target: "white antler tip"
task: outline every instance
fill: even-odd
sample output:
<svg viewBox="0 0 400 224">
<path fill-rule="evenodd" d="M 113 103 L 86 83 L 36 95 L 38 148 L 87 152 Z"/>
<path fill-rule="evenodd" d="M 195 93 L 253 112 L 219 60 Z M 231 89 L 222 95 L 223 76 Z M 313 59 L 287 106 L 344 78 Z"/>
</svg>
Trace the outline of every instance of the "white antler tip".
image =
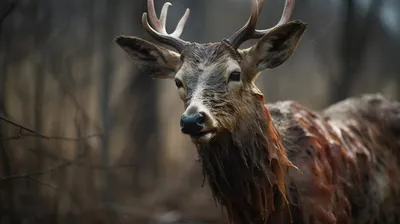
<svg viewBox="0 0 400 224">
<path fill-rule="evenodd" d="M 158 18 L 154 5 L 154 0 L 148 0 L 148 14 L 143 12 L 142 19 L 142 24 L 149 33 L 154 37 L 162 42 L 172 45 L 180 52 L 185 46 L 186 42 L 179 39 L 179 37 L 183 30 L 184 25 L 187 19 L 189 13 L 189 9 L 187 9 L 184 16 L 180 20 L 175 30 L 172 34 L 168 34 L 166 30 L 166 21 L 169 7 L 173 4 L 169 2 L 164 3 L 159 18 Z"/>
</svg>

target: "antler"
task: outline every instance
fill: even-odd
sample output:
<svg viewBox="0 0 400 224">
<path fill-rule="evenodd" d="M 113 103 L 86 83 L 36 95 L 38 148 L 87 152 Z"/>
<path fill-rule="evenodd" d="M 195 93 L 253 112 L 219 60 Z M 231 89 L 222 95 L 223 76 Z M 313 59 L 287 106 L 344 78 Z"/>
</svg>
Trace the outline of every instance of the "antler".
<svg viewBox="0 0 400 224">
<path fill-rule="evenodd" d="M 169 45 L 173 47 L 181 53 L 184 48 L 189 43 L 179 38 L 182 33 L 190 12 L 190 10 L 186 9 L 185 13 L 178 23 L 176 28 L 174 32 L 170 34 L 167 33 L 166 28 L 166 20 L 168 11 L 168 7 L 172 5 L 170 2 L 166 2 L 163 6 L 161 12 L 160 17 L 158 20 L 155 10 L 154 4 L 154 0 L 148 0 L 147 5 L 149 13 L 149 18 L 151 25 L 149 23 L 147 17 L 147 12 L 143 13 L 142 18 L 142 24 L 147 31 L 152 37 L 161 42 L 165 44 Z"/>
<path fill-rule="evenodd" d="M 252 0 L 251 7 L 251 14 L 246 24 L 229 38 L 227 40 L 233 48 L 237 49 L 241 44 L 247 40 L 252 39 L 260 38 L 269 32 L 273 29 L 285 23 L 289 22 L 292 12 L 293 12 L 295 0 L 286 0 L 283 12 L 281 17 L 278 23 L 273 27 L 268 29 L 260 30 L 255 29 L 258 19 L 264 4 L 264 0 Z"/>
</svg>

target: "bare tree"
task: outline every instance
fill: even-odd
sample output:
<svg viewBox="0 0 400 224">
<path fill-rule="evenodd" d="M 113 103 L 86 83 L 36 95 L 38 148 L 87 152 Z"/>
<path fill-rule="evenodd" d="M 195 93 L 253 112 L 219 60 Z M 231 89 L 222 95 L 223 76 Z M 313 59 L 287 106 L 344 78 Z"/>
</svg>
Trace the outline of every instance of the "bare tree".
<svg viewBox="0 0 400 224">
<path fill-rule="evenodd" d="M 14 214 L 13 193 L 14 187 L 12 182 L 6 183 L 0 183 L 0 191 L 4 197 L 0 197 L 0 220 L 8 218 L 11 223 L 15 223 L 15 217 L 11 214 Z M 7 49 L 7 45 L 3 46 L 0 45 L 0 50 L 3 51 L 0 69 L 0 115 L 2 116 L 6 114 L 4 102 L 5 98 L 5 86 L 6 80 L 5 71 L 7 62 L 6 53 Z M 6 150 L 6 144 L 3 139 L 5 130 L 4 126 L 0 125 L 0 156 L 1 170 L 3 170 L 3 175 L 11 175 L 12 169 L 9 156 Z M 15 8 L 17 2 L 2 1 L 0 4 L 0 23 L 0 39 L 1 37 L 3 24 L 8 16 L 9 17 Z"/>
<path fill-rule="evenodd" d="M 330 97 L 329 103 L 337 102 L 344 99 L 350 95 L 350 92 L 356 81 L 359 76 L 359 70 L 362 66 L 363 61 L 369 38 L 376 24 L 378 12 L 382 4 L 382 0 L 373 0 L 369 7 L 365 16 L 359 14 L 359 9 L 355 0 L 345 0 L 344 3 L 345 7 L 343 21 L 343 29 L 341 39 L 341 47 L 340 54 L 338 58 L 342 66 L 340 74 L 331 82 Z"/>
</svg>

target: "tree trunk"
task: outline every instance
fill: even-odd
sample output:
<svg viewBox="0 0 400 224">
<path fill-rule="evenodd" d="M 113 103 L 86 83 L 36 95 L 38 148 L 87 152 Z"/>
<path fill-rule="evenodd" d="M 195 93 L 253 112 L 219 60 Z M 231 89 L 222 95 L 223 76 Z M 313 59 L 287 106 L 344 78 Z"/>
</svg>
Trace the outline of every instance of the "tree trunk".
<svg viewBox="0 0 400 224">
<path fill-rule="evenodd" d="M 345 16 L 343 22 L 343 30 L 341 40 L 341 53 L 339 59 L 341 62 L 341 74 L 336 79 L 331 82 L 330 98 L 329 103 L 334 103 L 344 99 L 349 96 L 354 85 L 358 77 L 359 70 L 362 66 L 363 56 L 365 52 L 370 34 L 373 30 L 378 12 L 382 4 L 382 0 L 373 0 L 367 12 L 366 16 L 357 16 L 358 9 L 354 0 L 346 0 Z"/>
</svg>

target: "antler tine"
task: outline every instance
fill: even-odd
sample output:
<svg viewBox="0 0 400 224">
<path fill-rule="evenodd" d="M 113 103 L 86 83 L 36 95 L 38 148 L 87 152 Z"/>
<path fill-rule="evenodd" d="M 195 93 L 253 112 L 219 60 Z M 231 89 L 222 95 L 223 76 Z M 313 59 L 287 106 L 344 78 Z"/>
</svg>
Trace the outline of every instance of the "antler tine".
<svg viewBox="0 0 400 224">
<path fill-rule="evenodd" d="M 187 21 L 190 11 L 189 9 L 186 9 L 185 13 L 178 23 L 178 24 L 174 32 L 170 34 L 167 33 L 166 28 L 166 20 L 168 12 L 168 8 L 172 5 L 170 2 L 166 2 L 163 6 L 161 12 L 160 17 L 158 20 L 155 10 L 154 4 L 154 0 L 148 0 L 147 3 L 149 15 L 145 12 L 142 16 L 142 24 L 147 31 L 152 37 L 161 42 L 165 44 L 169 45 L 173 47 L 181 53 L 185 47 L 189 43 L 179 38 L 183 31 L 185 25 Z M 148 18 L 149 18 L 151 25 L 149 23 Z"/>
<path fill-rule="evenodd" d="M 295 0 L 286 0 L 283 12 L 279 21 L 274 27 L 262 30 L 255 30 L 255 38 L 259 38 L 278 26 L 286 23 L 290 21 L 290 18 L 292 14 L 293 13 Z"/>
<path fill-rule="evenodd" d="M 245 25 L 232 35 L 229 39 L 225 40 L 229 42 L 235 49 L 239 47 L 241 43 L 243 43 L 248 37 L 253 35 L 258 19 L 259 16 L 263 7 L 264 1 L 265 0 L 252 0 L 251 3 L 251 12 L 250 16 Z"/>
<path fill-rule="evenodd" d="M 188 8 L 187 8 L 183 16 L 178 23 L 176 28 L 174 32 L 170 35 L 174 36 L 179 37 L 182 33 L 185 25 L 190 13 L 190 9 Z"/>
<path fill-rule="evenodd" d="M 246 24 L 229 38 L 228 41 L 234 49 L 238 48 L 241 44 L 247 40 L 252 39 L 260 38 L 278 26 L 283 24 L 289 22 L 292 12 L 293 12 L 295 0 L 286 0 L 283 12 L 279 21 L 274 27 L 262 30 L 255 29 L 257 22 L 263 6 L 264 0 L 252 0 L 251 14 Z"/>
</svg>

